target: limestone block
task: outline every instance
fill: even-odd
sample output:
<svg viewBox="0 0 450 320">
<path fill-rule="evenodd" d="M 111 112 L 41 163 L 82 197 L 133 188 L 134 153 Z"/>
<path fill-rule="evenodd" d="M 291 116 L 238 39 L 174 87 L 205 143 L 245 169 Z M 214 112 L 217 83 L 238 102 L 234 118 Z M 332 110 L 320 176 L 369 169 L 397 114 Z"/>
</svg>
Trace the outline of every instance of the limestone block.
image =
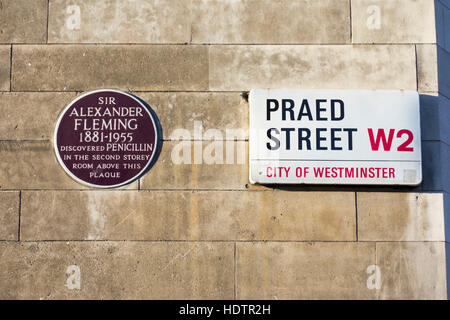
<svg viewBox="0 0 450 320">
<path fill-rule="evenodd" d="M 352 0 L 351 4 L 352 16 L 352 27 L 353 43 L 436 43 L 434 0 Z"/>
<path fill-rule="evenodd" d="M 148 103 L 156 113 L 161 123 L 165 140 L 209 140 L 215 132 L 211 131 L 207 132 L 210 129 L 219 130 L 221 135 L 216 138 L 219 140 L 243 140 L 248 139 L 248 112 L 249 114 L 248 102 L 238 92 L 234 93 L 217 92 L 213 93 L 195 92 L 197 93 L 175 92 L 166 93 L 164 92 L 136 92 L 135 94 Z M 232 131 L 227 138 L 227 130 L 238 130 L 236 136 L 232 135 Z M 184 129 L 189 132 L 184 134 Z"/>
<path fill-rule="evenodd" d="M 53 148 L 52 143 L 46 140 L 39 141 L 0 141 L 0 159 L 3 159 L 0 163 L 0 189 L 87 189 L 88 188 L 72 179 L 63 169 L 57 161 Z M 136 181 L 122 188 L 126 189 L 138 189 L 138 181 Z"/>
<path fill-rule="evenodd" d="M 244 141 L 226 141 L 219 140 L 215 141 L 165 141 L 160 156 L 152 169 L 141 178 L 141 189 L 221 189 L 234 190 L 238 189 L 245 190 L 248 186 L 249 182 L 248 151 L 248 142 Z"/>
<path fill-rule="evenodd" d="M 185 43 L 190 41 L 190 29 L 189 0 L 138 1 L 128 0 L 99 1 L 93 0 L 51 0 L 49 4 L 49 43 Z"/>
<path fill-rule="evenodd" d="M 79 91 L 103 88 L 113 88 L 125 90 L 144 91 L 179 90 L 193 91 L 208 89 L 208 50 L 207 46 L 147 45 L 70 45 L 32 46 L 24 45 L 13 47 L 13 66 L 12 83 L 13 91 Z"/>
<path fill-rule="evenodd" d="M 439 194 L 413 193 L 357 193 L 358 223 L 358 239 L 361 241 L 445 241 L 444 226 L 443 195 Z"/>
<path fill-rule="evenodd" d="M 47 35 L 47 0 L 2 0 L 0 4 L 0 43 L 45 43 Z"/>
<path fill-rule="evenodd" d="M 354 241 L 356 237 L 354 193 L 300 192 L 274 191 L 102 191 L 22 191 L 22 200 L 21 237 L 25 240 L 250 240 L 329 241 L 333 240 Z"/>
<path fill-rule="evenodd" d="M 348 0 L 283 0 L 279 1 L 263 0 L 213 0 L 208 1 L 194 0 L 192 4 L 192 43 L 225 43 L 286 44 L 319 43 L 339 44 L 350 42 L 350 9 Z"/>
<path fill-rule="evenodd" d="M 0 101 L 2 108 L 2 117 L 0 117 L 0 140 L 30 140 L 53 139 L 54 131 L 57 119 L 60 113 L 69 102 L 75 97 L 75 93 L 29 93 L 22 92 L 18 93 L 0 93 Z"/>
<path fill-rule="evenodd" d="M 0 194 L 0 240 L 18 240 L 18 231 L 19 209 L 19 192 L 15 191 L 10 192 L 6 192 L 2 191 Z"/>
<path fill-rule="evenodd" d="M 0 45 L 0 91 L 9 91 L 10 89 L 10 57 L 11 47 L 9 46 L 4 45 Z"/>
<path fill-rule="evenodd" d="M 232 299 L 234 294 L 233 271 L 234 244 L 230 243 L 130 242 L 48 242 L 7 243 L 0 243 L 0 285 L 3 289 L 0 293 L 0 299 Z"/>
<path fill-rule="evenodd" d="M 375 243 L 342 243 L 337 242 L 325 243 L 237 243 L 237 299 L 375 299 L 377 290 L 368 290 L 367 285 L 368 275 L 366 271 L 368 267 L 375 264 Z"/>
<path fill-rule="evenodd" d="M 379 294 L 379 299 L 447 299 L 446 284 L 445 242 L 387 242 L 385 243 L 377 243 L 377 264 L 380 269 L 381 277 L 381 288 Z"/>
<path fill-rule="evenodd" d="M 438 92 L 438 71 L 437 50 L 436 45 L 417 45 L 417 62 L 418 84 L 418 92 Z"/>
<path fill-rule="evenodd" d="M 340 89 L 416 89 L 416 63 L 414 46 L 407 45 L 345 46 L 319 45 L 297 46 L 293 45 L 277 46 L 270 45 L 266 46 L 255 45 L 249 46 L 220 46 L 212 45 L 210 49 L 210 90 L 235 90 L 239 91 L 257 88 L 265 88 Z"/>
</svg>

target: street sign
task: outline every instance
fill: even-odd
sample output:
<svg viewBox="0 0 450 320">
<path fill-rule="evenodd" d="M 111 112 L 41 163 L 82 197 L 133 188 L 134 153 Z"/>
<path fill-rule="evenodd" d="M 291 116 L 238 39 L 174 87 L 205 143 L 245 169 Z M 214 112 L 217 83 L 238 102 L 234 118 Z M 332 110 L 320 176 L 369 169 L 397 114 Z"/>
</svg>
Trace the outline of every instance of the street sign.
<svg viewBox="0 0 450 320">
<path fill-rule="evenodd" d="M 250 182 L 264 184 L 356 184 L 379 185 L 417 185 L 422 181 L 421 162 L 421 140 L 420 129 L 419 96 L 416 91 L 374 90 L 266 90 L 259 89 L 250 91 L 250 134 L 249 138 Z"/>
</svg>

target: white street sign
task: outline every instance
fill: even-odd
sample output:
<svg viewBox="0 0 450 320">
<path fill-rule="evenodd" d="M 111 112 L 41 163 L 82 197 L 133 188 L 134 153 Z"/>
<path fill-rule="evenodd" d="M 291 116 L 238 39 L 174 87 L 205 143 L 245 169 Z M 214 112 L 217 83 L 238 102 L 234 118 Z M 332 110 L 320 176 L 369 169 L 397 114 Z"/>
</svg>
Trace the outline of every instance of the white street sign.
<svg viewBox="0 0 450 320">
<path fill-rule="evenodd" d="M 422 181 L 421 162 L 421 140 L 420 129 L 419 96 L 416 91 L 384 90 L 266 90 L 258 89 L 250 91 L 250 135 L 249 139 L 250 175 L 250 182 L 264 184 L 354 184 L 383 185 L 417 185 Z"/>
</svg>

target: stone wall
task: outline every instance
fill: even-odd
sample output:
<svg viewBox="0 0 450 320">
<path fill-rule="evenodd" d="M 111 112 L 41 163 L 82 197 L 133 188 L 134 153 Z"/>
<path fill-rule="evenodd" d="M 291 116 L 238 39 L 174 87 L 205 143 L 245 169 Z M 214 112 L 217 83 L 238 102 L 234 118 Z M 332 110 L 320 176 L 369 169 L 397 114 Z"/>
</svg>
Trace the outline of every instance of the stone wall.
<svg viewBox="0 0 450 320">
<path fill-rule="evenodd" d="M 448 30 L 450 3 L 445 0 L 120 0 L 0 0 L 0 298 L 67 299 L 91 298 L 212 299 L 351 299 L 447 299 L 444 207 L 450 197 L 446 172 L 449 138 L 445 123 L 450 93 L 448 73 L 442 72 L 450 60 Z M 196 153 L 208 152 L 211 144 L 204 136 L 195 139 L 200 121 L 202 130 L 248 129 L 247 91 L 253 88 L 409 89 L 421 92 L 423 167 L 424 182 L 416 188 L 285 186 L 281 187 L 256 186 L 248 184 L 248 137 L 221 142 L 224 152 L 233 150 L 231 163 L 196 161 Z M 58 164 L 52 146 L 53 129 L 60 111 L 80 92 L 107 87 L 135 93 L 154 108 L 162 124 L 164 136 L 163 150 L 156 165 L 142 179 L 118 190 L 91 190 L 73 181 Z M 180 145 L 193 151 L 191 164 L 174 164 L 172 154 Z M 181 137 L 171 134 L 178 128 L 188 129 L 189 135 Z"/>
</svg>

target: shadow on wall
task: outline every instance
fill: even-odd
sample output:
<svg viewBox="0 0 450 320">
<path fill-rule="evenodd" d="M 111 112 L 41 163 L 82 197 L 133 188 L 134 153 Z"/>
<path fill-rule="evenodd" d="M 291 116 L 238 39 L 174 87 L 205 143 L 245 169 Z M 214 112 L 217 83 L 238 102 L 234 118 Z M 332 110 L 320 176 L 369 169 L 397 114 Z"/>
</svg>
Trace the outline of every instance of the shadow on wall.
<svg viewBox="0 0 450 320">
<path fill-rule="evenodd" d="M 450 144 L 450 0 L 435 0 L 436 31 L 438 68 L 438 89 L 439 95 L 437 98 L 437 107 L 432 111 L 437 114 L 436 128 L 434 128 L 438 137 L 434 147 L 436 150 L 438 159 L 432 159 L 440 169 L 438 182 L 440 183 L 444 196 L 444 212 L 446 248 L 447 284 L 447 297 L 450 297 L 450 235 Z"/>
</svg>

